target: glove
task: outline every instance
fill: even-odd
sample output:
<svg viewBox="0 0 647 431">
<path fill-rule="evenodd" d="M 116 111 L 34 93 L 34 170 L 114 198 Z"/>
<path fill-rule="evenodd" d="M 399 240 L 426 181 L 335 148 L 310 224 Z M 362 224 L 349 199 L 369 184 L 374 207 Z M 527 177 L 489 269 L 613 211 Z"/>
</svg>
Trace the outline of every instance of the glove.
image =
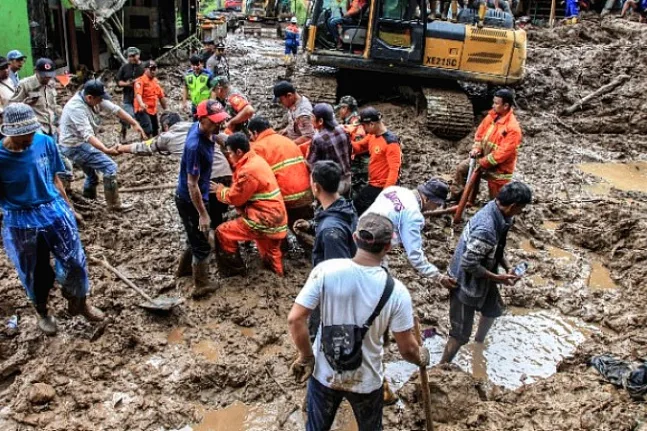
<svg viewBox="0 0 647 431">
<path fill-rule="evenodd" d="M 426 367 L 429 366 L 430 362 L 430 353 L 427 347 L 420 347 L 419 352 L 419 361 L 417 365 Z"/>
<path fill-rule="evenodd" d="M 313 372 L 315 363 L 314 356 L 309 357 L 304 359 L 299 356 L 293 363 L 290 368 L 290 370 L 298 383 L 302 383 L 306 382 Z"/>
</svg>

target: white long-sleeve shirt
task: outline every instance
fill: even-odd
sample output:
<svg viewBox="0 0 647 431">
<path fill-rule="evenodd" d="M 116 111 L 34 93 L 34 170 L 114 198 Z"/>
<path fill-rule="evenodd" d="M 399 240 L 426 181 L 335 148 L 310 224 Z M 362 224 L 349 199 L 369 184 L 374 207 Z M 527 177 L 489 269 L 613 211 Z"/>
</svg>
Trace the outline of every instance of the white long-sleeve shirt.
<svg viewBox="0 0 647 431">
<path fill-rule="evenodd" d="M 381 215 L 390 219 L 394 227 L 394 236 L 392 242 L 392 246 L 402 245 L 412 266 L 424 276 L 434 277 L 440 274 L 437 267 L 428 261 L 424 253 L 422 242 L 422 232 L 425 220 L 421 210 L 420 202 L 413 191 L 399 186 L 391 186 L 384 189 L 365 213 L 372 213 Z"/>
</svg>

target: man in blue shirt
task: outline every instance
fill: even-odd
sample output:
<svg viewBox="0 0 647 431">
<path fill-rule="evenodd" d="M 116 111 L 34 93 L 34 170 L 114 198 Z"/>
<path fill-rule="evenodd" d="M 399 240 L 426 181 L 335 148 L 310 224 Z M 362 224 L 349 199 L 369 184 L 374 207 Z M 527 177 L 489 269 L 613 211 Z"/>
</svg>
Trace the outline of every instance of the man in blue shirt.
<svg viewBox="0 0 647 431">
<path fill-rule="evenodd" d="M 450 321 L 451 327 L 448 340 L 440 364 L 451 362 L 462 345 L 468 342 L 471 334 L 476 311 L 481 313 L 475 340 L 478 344 L 483 342 L 495 319 L 503 314 L 504 306 L 498 288 L 499 284 L 510 286 L 518 281 L 519 277 L 513 273 L 513 268 L 504 255 L 508 231 L 512 225 L 514 216 L 521 214 L 523 210 L 532 200 L 532 192 L 526 184 L 519 182 L 512 182 L 505 185 L 500 191 L 496 199 L 491 201 L 471 218 L 464 228 L 449 267 L 449 275 L 457 280 L 458 287 L 452 290 L 450 297 Z M 498 271 L 499 265 L 505 271 L 501 275 Z"/>
<path fill-rule="evenodd" d="M 47 304 L 50 291 L 56 279 L 61 286 L 63 295 L 68 301 L 68 312 L 72 315 L 82 314 L 87 320 L 98 321 L 103 319 L 103 312 L 88 304 L 87 299 L 90 290 L 85 255 L 80 240 L 74 213 L 57 174 L 66 171 L 52 138 L 39 132 L 41 127 L 32 108 L 22 103 L 14 103 L 4 110 L 4 122 L 0 129 L 0 133 L 6 137 L 0 143 L 0 203 L 4 216 L 2 234 L 5 250 L 18 272 L 21 281 L 38 314 L 38 327 L 48 335 L 54 335 L 57 331 L 55 319 L 48 314 Z M 50 253 L 55 257 L 56 271 L 50 267 Z"/>
<path fill-rule="evenodd" d="M 214 140 L 228 116 L 222 105 L 218 101 L 208 100 L 200 103 L 197 108 L 196 113 L 198 120 L 188 132 L 182 157 L 175 200 L 176 205 L 187 234 L 187 250 L 182 254 L 176 274 L 179 278 L 192 273 L 194 288 L 192 295 L 196 297 L 202 296 L 214 290 L 209 284 L 208 267 L 208 259 L 211 249 L 208 239 L 208 234 L 211 222 L 208 211 L 209 189 L 214 153 Z"/>
</svg>

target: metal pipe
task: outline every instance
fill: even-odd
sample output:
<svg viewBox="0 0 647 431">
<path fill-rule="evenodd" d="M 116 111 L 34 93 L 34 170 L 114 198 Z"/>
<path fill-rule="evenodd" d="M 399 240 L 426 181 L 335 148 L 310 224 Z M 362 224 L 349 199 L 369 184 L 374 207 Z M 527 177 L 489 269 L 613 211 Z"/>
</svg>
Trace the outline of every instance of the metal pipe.
<svg viewBox="0 0 647 431">
<path fill-rule="evenodd" d="M 464 190 L 455 213 L 453 220 L 454 225 L 461 223 L 464 210 L 468 203 L 472 194 L 473 190 L 475 186 L 478 182 L 481 175 L 481 171 L 480 166 L 476 166 Z"/>
</svg>

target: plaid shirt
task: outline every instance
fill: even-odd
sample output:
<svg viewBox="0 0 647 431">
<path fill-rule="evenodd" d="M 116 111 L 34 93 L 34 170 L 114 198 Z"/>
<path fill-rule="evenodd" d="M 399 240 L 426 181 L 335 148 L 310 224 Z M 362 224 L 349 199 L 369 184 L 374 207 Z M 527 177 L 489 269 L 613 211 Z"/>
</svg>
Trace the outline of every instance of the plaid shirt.
<svg viewBox="0 0 647 431">
<path fill-rule="evenodd" d="M 332 131 L 325 128 L 317 132 L 313 138 L 307 159 L 308 164 L 312 167 L 317 161 L 330 160 L 339 164 L 342 170 L 342 176 L 346 175 L 350 175 L 351 146 L 347 134 L 341 126 L 336 126 Z"/>
</svg>

